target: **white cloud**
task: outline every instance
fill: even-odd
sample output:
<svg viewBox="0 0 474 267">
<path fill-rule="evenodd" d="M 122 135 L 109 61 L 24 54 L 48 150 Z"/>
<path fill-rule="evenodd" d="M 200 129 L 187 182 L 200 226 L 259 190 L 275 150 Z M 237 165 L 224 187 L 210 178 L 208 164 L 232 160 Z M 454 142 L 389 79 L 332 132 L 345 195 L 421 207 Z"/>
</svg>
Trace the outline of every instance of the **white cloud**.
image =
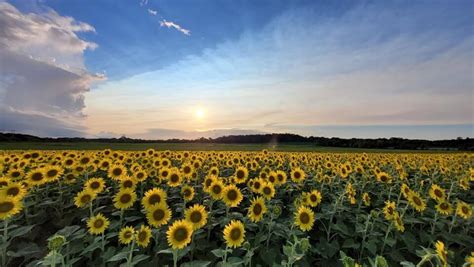
<svg viewBox="0 0 474 267">
<path fill-rule="evenodd" d="M 69 128 L 67 121 L 71 121 L 79 125 L 84 115 L 82 111 L 85 106 L 84 101 L 84 93 L 88 91 L 93 82 L 105 79 L 104 75 L 89 73 L 84 66 L 83 52 L 88 49 L 92 50 L 96 48 L 96 44 L 80 39 L 75 33 L 80 32 L 96 32 L 91 25 L 77 21 L 70 17 L 64 17 L 51 10 L 41 14 L 24 14 L 8 3 L 0 2 L 0 67 L 0 108 L 6 111 L 0 119 L 1 124 L 7 127 L 12 121 L 17 120 L 18 130 L 30 131 L 35 128 L 30 125 L 35 120 L 30 118 L 46 118 L 40 121 L 55 123 L 50 127 L 57 128 L 62 121 L 65 129 Z M 41 134 L 45 134 L 49 125 L 45 124 L 41 129 Z M 77 126 L 81 131 L 83 127 Z"/>
<path fill-rule="evenodd" d="M 156 16 L 158 12 L 156 10 L 148 9 L 148 13 L 154 16 Z"/>
<path fill-rule="evenodd" d="M 190 36 L 191 35 L 190 30 L 186 29 L 175 23 L 171 21 L 167 21 L 166 19 L 162 19 L 164 20 L 160 21 L 160 26 L 162 27 L 173 28 L 181 32 L 186 35 Z"/>
</svg>

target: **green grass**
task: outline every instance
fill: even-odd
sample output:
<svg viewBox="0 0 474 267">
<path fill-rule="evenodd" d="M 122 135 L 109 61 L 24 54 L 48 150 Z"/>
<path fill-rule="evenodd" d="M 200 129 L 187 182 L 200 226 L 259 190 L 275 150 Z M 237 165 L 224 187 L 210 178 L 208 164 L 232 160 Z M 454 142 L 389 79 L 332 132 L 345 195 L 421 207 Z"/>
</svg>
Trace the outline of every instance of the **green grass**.
<svg viewBox="0 0 474 267">
<path fill-rule="evenodd" d="M 75 142 L 53 143 L 31 142 L 0 142 L 0 150 L 101 150 L 109 148 L 115 150 L 145 150 L 151 148 L 158 150 L 196 151 L 199 150 L 207 151 L 211 150 L 220 151 L 257 151 L 265 149 L 277 151 L 312 152 L 406 152 L 421 152 L 423 151 L 386 149 L 370 149 L 350 148 L 328 147 L 323 147 L 310 144 L 287 143 L 273 144 L 217 144 L 195 143 L 115 143 L 93 142 Z M 429 153 L 434 151 L 425 151 Z"/>
</svg>

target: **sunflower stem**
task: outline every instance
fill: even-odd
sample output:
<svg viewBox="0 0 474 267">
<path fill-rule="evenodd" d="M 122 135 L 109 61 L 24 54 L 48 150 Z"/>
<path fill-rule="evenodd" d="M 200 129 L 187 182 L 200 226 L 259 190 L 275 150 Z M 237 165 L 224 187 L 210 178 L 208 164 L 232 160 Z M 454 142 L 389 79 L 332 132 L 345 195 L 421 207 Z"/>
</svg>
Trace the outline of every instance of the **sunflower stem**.
<svg viewBox="0 0 474 267">
<path fill-rule="evenodd" d="M 382 246 L 381 253 L 379 254 L 383 255 L 384 250 L 388 236 L 392 227 L 393 223 L 393 222 L 392 220 L 387 228 L 386 235 L 385 233 L 384 241 Z"/>
<path fill-rule="evenodd" d="M 132 240 L 132 243 L 130 247 L 129 254 L 127 258 L 127 266 L 130 266 L 128 267 L 132 266 L 133 253 L 135 242 L 135 240 Z"/>
<path fill-rule="evenodd" d="M 450 234 L 454 226 L 455 220 L 456 222 L 457 214 L 456 212 L 455 212 L 450 225 L 449 228 L 448 233 Z"/>
<path fill-rule="evenodd" d="M 435 211 L 435 215 L 433 223 L 432 222 L 431 235 L 433 236 L 435 230 L 436 222 L 438 218 L 438 212 Z"/>
<path fill-rule="evenodd" d="M 6 244 L 8 240 L 8 219 L 6 219 L 5 221 L 4 219 L 4 224 L 3 239 Z M 7 246 L 5 245 L 2 250 L 2 266 L 6 266 L 7 262 L 6 254 L 7 250 Z"/>
<path fill-rule="evenodd" d="M 226 263 L 227 259 L 228 247 L 227 245 L 225 251 L 223 258 L 223 262 Z"/>
<path fill-rule="evenodd" d="M 178 257 L 178 250 L 176 249 L 171 250 L 173 251 L 173 266 L 176 267 L 177 267 Z"/>
<path fill-rule="evenodd" d="M 268 226 L 268 230 L 269 228 L 266 242 L 266 247 L 268 248 L 269 246 L 271 234 L 273 218 L 273 212 L 270 212 L 270 220 Z"/>
<path fill-rule="evenodd" d="M 90 217 L 93 217 L 93 210 L 92 201 L 90 201 L 89 205 L 89 209 Z"/>
</svg>

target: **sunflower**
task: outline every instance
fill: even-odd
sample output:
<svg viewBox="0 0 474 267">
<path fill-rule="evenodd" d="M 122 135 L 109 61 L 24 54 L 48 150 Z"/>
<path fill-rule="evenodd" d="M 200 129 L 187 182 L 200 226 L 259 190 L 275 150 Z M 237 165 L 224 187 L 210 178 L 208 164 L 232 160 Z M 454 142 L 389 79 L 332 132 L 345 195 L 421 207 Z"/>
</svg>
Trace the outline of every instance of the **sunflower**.
<svg viewBox="0 0 474 267">
<path fill-rule="evenodd" d="M 222 196 L 223 200 L 227 206 L 232 207 L 237 207 L 242 200 L 243 198 L 241 191 L 233 184 L 232 184 L 225 186 L 222 192 Z"/>
<path fill-rule="evenodd" d="M 169 245 L 174 249 L 181 249 L 187 246 L 191 241 L 191 239 L 193 231 L 193 225 L 189 222 L 185 220 L 178 220 L 173 223 L 169 228 L 167 232 L 167 240 Z"/>
<path fill-rule="evenodd" d="M 264 199 L 260 197 L 259 197 L 252 199 L 250 206 L 248 210 L 248 216 L 252 222 L 256 222 L 260 221 L 263 217 L 263 215 L 267 212 L 267 208 L 265 204 Z"/>
<path fill-rule="evenodd" d="M 162 189 L 160 188 L 154 188 L 147 191 L 141 201 L 142 204 L 144 208 L 148 210 L 155 205 L 166 204 L 167 193 Z"/>
<path fill-rule="evenodd" d="M 84 189 L 83 191 L 77 193 L 75 198 L 74 199 L 74 203 L 76 207 L 81 208 L 89 204 L 95 199 L 97 195 L 95 192 L 88 189 Z"/>
<path fill-rule="evenodd" d="M 444 189 L 443 189 L 439 186 L 437 184 L 433 184 L 430 188 L 429 193 L 430 197 L 438 202 L 440 202 L 444 200 L 446 196 L 445 193 Z"/>
<path fill-rule="evenodd" d="M 175 169 L 174 169 L 169 173 L 168 180 L 168 185 L 171 187 L 176 187 L 180 185 L 182 181 L 182 177 L 179 172 Z"/>
<path fill-rule="evenodd" d="M 314 212 L 309 208 L 305 206 L 300 206 L 295 214 L 295 224 L 303 231 L 308 231 L 312 229 L 314 223 L 315 217 Z"/>
<path fill-rule="evenodd" d="M 406 199 L 408 199 L 409 194 L 411 191 L 411 190 L 407 184 L 403 183 L 401 187 L 401 192 Z"/>
<path fill-rule="evenodd" d="M 307 194 L 307 198 L 308 204 L 309 205 L 312 207 L 315 207 L 321 203 L 321 198 L 322 200 L 321 193 L 317 190 L 313 190 Z"/>
<path fill-rule="evenodd" d="M 443 215 L 449 215 L 453 212 L 452 205 L 450 203 L 443 200 L 436 205 L 436 209 L 438 212 L 439 213 Z"/>
<path fill-rule="evenodd" d="M 383 212 L 386 220 L 391 220 L 394 218 L 395 214 L 398 214 L 397 210 L 396 212 L 396 207 L 395 202 L 391 201 L 385 201 L 385 205 L 383 209 Z"/>
<path fill-rule="evenodd" d="M 237 167 L 234 174 L 235 179 L 237 183 L 245 183 L 248 177 L 248 173 L 249 175 L 248 169 L 242 166 L 238 167 Z"/>
<path fill-rule="evenodd" d="M 133 241 L 135 233 L 135 232 L 134 228 L 130 226 L 126 226 L 121 229 L 119 233 L 119 242 L 122 244 L 128 244 Z"/>
<path fill-rule="evenodd" d="M 107 229 L 110 224 L 110 221 L 104 216 L 100 213 L 95 216 L 92 217 L 87 220 L 87 224 L 89 233 L 96 235 L 102 234 Z"/>
<path fill-rule="evenodd" d="M 92 178 L 88 180 L 87 181 L 84 186 L 85 188 L 90 190 L 96 193 L 97 194 L 103 192 L 105 188 L 105 181 L 101 178 Z"/>
<path fill-rule="evenodd" d="M 425 202 L 420 196 L 417 192 L 411 191 L 409 195 L 408 196 L 408 200 L 411 206 L 417 210 L 419 212 L 421 212 L 425 210 L 426 208 L 426 204 Z"/>
<path fill-rule="evenodd" d="M 384 172 L 379 172 L 378 174 L 377 172 L 376 179 L 377 181 L 389 184 L 392 182 L 392 178 L 388 173 Z"/>
<path fill-rule="evenodd" d="M 116 180 L 120 180 L 123 176 L 127 174 L 127 170 L 123 165 L 117 164 L 115 164 L 108 168 L 108 176 L 113 179 Z"/>
<path fill-rule="evenodd" d="M 146 216 L 149 224 L 157 228 L 163 225 L 167 224 L 171 217 L 171 211 L 167 206 L 167 205 L 163 203 L 164 204 L 155 205 L 151 206 L 147 211 L 147 215 Z"/>
<path fill-rule="evenodd" d="M 181 193 L 185 201 L 191 201 L 194 197 L 195 192 L 193 187 L 192 187 L 188 185 L 184 185 L 181 189 Z"/>
<path fill-rule="evenodd" d="M 45 174 L 44 169 L 38 168 L 40 169 L 34 169 L 29 172 L 27 176 L 27 181 L 28 179 L 29 184 L 34 185 L 41 185 L 47 182 Z"/>
<path fill-rule="evenodd" d="M 148 177 L 147 173 L 144 170 L 140 169 L 136 171 L 135 170 L 133 177 L 136 181 L 141 182 L 145 181 Z"/>
<path fill-rule="evenodd" d="M 447 266 L 447 251 L 443 242 L 438 240 L 435 245 L 436 251 L 437 256 L 441 263 L 443 267 Z"/>
<path fill-rule="evenodd" d="M 131 176 L 125 175 L 121 177 L 120 182 L 120 189 L 128 189 L 135 190 L 137 184 L 137 180 L 133 177 Z"/>
<path fill-rule="evenodd" d="M 196 230 L 202 228 L 207 222 L 208 214 L 206 211 L 204 206 L 199 204 L 196 204 L 186 210 L 185 213 L 185 219 L 193 225 L 193 229 Z"/>
<path fill-rule="evenodd" d="M 370 206 L 371 199 L 369 194 L 365 192 L 364 191 L 362 198 L 363 202 L 365 206 Z"/>
<path fill-rule="evenodd" d="M 6 195 L 14 198 L 21 199 L 25 196 L 27 192 L 23 185 L 22 184 L 18 182 L 11 182 L 5 187 L 1 189 L 4 190 Z"/>
<path fill-rule="evenodd" d="M 148 246 L 149 245 L 152 234 L 151 228 L 147 226 L 141 225 L 140 229 L 136 231 L 135 236 L 136 243 L 140 246 L 144 248 Z"/>
<path fill-rule="evenodd" d="M 21 200 L 17 198 L 6 195 L 6 194 L 2 188 L 2 192 L 0 192 L 0 220 L 4 220 L 14 215 L 15 215 L 21 211 L 23 207 Z"/>
<path fill-rule="evenodd" d="M 181 173 L 182 173 L 184 177 L 190 178 L 192 173 L 193 173 L 194 169 L 192 165 L 187 163 L 186 163 L 181 166 Z"/>
<path fill-rule="evenodd" d="M 121 189 L 114 197 L 113 202 L 114 200 L 114 206 L 118 209 L 124 210 L 129 208 L 133 205 L 136 200 L 137 196 L 133 189 Z"/>
<path fill-rule="evenodd" d="M 275 193 L 275 189 L 273 184 L 269 182 L 264 182 L 261 189 L 261 194 L 268 200 L 272 199 L 274 197 Z"/>
<path fill-rule="evenodd" d="M 226 225 L 223 231 L 224 238 L 228 247 L 235 248 L 240 247 L 244 241 L 245 235 L 245 231 L 244 226 L 242 222 L 238 220 L 232 220 L 231 222 Z"/>
<path fill-rule="evenodd" d="M 211 196 L 214 200 L 217 200 L 222 198 L 223 185 L 222 181 L 217 178 L 215 178 L 212 183 L 209 189 L 209 192 Z"/>
<path fill-rule="evenodd" d="M 405 231 L 405 227 L 402 219 L 398 213 L 397 211 L 394 215 L 393 220 L 394 224 L 396 228 L 399 232 L 403 232 Z"/>
<path fill-rule="evenodd" d="M 10 181 L 10 179 L 6 177 L 0 177 L 0 188 L 8 185 Z M 1 174 L 1 170 L 0 168 L 0 172 Z"/>
<path fill-rule="evenodd" d="M 306 175 L 304 171 L 300 168 L 294 168 L 296 169 L 292 169 L 291 174 L 291 180 L 296 183 L 300 183 L 301 182 L 305 179 Z"/>
<path fill-rule="evenodd" d="M 46 178 L 48 182 L 51 182 L 59 179 L 59 178 L 63 173 L 64 172 L 63 168 L 62 168 L 58 166 L 50 166 L 44 169 L 45 178 Z"/>
<path fill-rule="evenodd" d="M 469 254 L 471 255 L 466 256 L 465 263 L 463 266 L 470 267 L 474 267 L 474 251 L 473 251 Z"/>
<path fill-rule="evenodd" d="M 261 190 L 263 185 L 265 181 L 263 179 L 259 178 L 256 178 L 251 180 L 247 183 L 251 184 L 250 186 L 252 191 L 255 193 L 261 193 Z"/>
<path fill-rule="evenodd" d="M 276 179 L 277 177 L 276 184 L 281 185 L 285 184 L 287 180 L 287 176 L 285 172 L 280 170 L 279 169 L 276 173 Z"/>
<path fill-rule="evenodd" d="M 472 208 L 469 204 L 459 200 L 456 206 L 456 214 L 461 217 L 467 220 L 468 219 L 472 216 Z"/>
<path fill-rule="evenodd" d="M 19 169 L 10 169 L 7 174 L 7 178 L 8 177 L 13 180 L 17 180 L 23 177 L 24 173 L 23 170 Z M 1 174 L 1 170 L 0 172 Z"/>
</svg>

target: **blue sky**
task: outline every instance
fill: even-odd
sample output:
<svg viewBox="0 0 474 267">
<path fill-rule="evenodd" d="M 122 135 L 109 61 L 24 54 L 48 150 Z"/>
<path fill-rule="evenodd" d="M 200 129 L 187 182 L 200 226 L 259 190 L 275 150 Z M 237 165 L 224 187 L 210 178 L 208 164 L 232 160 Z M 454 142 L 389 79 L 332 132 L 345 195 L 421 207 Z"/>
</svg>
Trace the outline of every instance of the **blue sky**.
<svg viewBox="0 0 474 267">
<path fill-rule="evenodd" d="M 191 138 L 235 133 L 288 132 L 310 135 L 353 137 L 402 137 L 435 139 L 473 136 L 473 59 L 473 1 L 465 1 L 169 1 L 157 0 L 115 1 L 43 0 L 39 1 L 0 1 L 0 10 L 4 15 L 0 22 L 6 29 L 0 36 L 4 65 L 12 66 L 0 73 L 0 101 L 2 129 L 42 135 L 127 136 L 145 138 Z"/>
</svg>

